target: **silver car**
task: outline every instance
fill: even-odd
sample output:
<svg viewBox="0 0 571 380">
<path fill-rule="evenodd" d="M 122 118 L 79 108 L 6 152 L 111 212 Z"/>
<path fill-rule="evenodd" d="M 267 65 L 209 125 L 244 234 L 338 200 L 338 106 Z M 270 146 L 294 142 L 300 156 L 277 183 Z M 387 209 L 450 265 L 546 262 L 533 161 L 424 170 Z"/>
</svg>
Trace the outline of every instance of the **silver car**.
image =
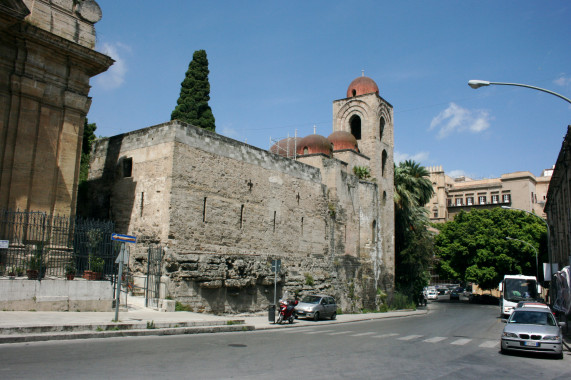
<svg viewBox="0 0 571 380">
<path fill-rule="evenodd" d="M 501 337 L 501 352 L 505 353 L 510 350 L 523 352 L 522 351 L 553 354 L 561 359 L 563 358 L 562 341 L 562 334 L 560 326 L 565 326 L 564 321 L 558 324 L 550 310 L 546 308 L 534 307 L 527 307 L 515 309 L 508 320 L 501 320 L 507 323 L 503 330 Z"/>
<path fill-rule="evenodd" d="M 334 298 L 330 296 L 316 294 L 318 295 L 307 295 L 299 302 L 295 309 L 295 311 L 298 317 L 313 319 L 315 321 L 327 317 L 331 318 L 332 320 L 336 318 L 337 312 L 337 305 Z"/>
</svg>

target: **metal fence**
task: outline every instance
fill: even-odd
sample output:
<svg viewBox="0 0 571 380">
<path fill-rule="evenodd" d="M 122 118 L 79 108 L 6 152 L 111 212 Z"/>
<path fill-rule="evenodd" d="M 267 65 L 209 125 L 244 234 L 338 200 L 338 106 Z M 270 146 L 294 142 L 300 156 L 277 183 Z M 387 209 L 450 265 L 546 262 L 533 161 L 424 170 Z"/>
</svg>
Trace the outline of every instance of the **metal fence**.
<svg viewBox="0 0 571 380">
<path fill-rule="evenodd" d="M 0 240 L 8 241 L 8 248 L 0 248 L 0 270 L 0 274 L 21 276 L 36 272 L 39 279 L 46 277 L 65 277 L 67 273 L 73 272 L 77 276 L 81 276 L 88 271 L 101 273 L 101 278 L 112 280 L 116 258 L 121 244 L 112 242 L 111 237 L 115 225 L 109 221 L 100 221 L 85 219 L 78 217 L 55 216 L 42 212 L 26 212 L 7 210 L 0 210 Z"/>
</svg>

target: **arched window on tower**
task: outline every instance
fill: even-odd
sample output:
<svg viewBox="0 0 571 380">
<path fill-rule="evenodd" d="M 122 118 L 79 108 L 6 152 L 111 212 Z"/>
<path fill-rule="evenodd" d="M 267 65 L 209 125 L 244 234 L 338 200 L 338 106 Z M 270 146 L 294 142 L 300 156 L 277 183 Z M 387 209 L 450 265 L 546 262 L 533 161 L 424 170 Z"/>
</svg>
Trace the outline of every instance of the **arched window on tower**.
<svg viewBox="0 0 571 380">
<path fill-rule="evenodd" d="M 382 155 L 382 176 L 384 177 L 386 173 L 386 165 L 388 156 L 386 150 L 383 150 Z"/>
<path fill-rule="evenodd" d="M 371 240 L 374 245 L 376 242 L 377 228 L 377 224 L 376 220 L 373 220 L 372 227 L 372 236 Z"/>
<path fill-rule="evenodd" d="M 358 140 L 362 139 L 361 138 L 361 119 L 358 115 L 354 115 L 350 120 L 350 123 L 351 133 Z"/>
<path fill-rule="evenodd" d="M 385 127 L 385 121 L 384 117 L 381 117 L 380 122 L 380 133 L 379 137 L 381 141 L 382 141 L 384 129 Z"/>
</svg>

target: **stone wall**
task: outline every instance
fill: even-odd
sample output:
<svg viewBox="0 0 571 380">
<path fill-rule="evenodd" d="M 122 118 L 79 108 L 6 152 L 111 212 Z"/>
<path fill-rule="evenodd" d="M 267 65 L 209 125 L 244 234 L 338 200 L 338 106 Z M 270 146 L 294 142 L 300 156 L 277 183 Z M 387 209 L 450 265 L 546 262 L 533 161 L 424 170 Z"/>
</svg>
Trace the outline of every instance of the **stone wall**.
<svg viewBox="0 0 571 380">
<path fill-rule="evenodd" d="M 167 248 L 164 263 L 164 296 L 189 305 L 193 310 L 219 313 L 267 310 L 268 304 L 273 303 L 274 277 L 270 265 L 273 259 L 282 259 L 282 269 L 278 276 L 278 295 L 315 292 L 324 292 L 334 295 L 345 310 L 375 306 L 376 285 L 381 277 L 381 229 L 372 229 L 373 220 L 379 223 L 379 192 L 376 183 L 359 180 L 347 171 L 347 164 L 334 158 L 319 155 L 304 158 L 315 166 L 307 165 L 177 121 L 97 141 L 93 149 L 90 176 L 91 192 L 103 200 L 96 207 L 113 215 L 121 232 L 137 235 L 140 243 L 132 249 L 131 268 L 138 273 L 146 271 L 146 256 L 145 243 L 159 243 Z M 131 177 L 122 177 L 123 163 L 127 160 L 132 163 Z M 154 194 L 138 199 L 138 194 Z"/>
</svg>

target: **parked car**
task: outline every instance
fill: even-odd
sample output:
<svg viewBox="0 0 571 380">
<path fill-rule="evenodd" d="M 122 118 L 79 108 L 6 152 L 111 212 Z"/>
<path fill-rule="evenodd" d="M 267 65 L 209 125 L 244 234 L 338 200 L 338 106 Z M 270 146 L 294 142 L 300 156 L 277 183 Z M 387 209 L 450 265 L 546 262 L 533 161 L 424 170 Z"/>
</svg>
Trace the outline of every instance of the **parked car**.
<svg viewBox="0 0 571 380">
<path fill-rule="evenodd" d="M 427 292 L 427 299 L 430 300 L 434 300 L 438 299 L 438 292 L 434 289 L 428 289 Z"/>
<path fill-rule="evenodd" d="M 450 300 L 459 300 L 460 298 L 460 293 L 461 295 L 460 289 L 462 288 L 458 288 L 453 290 L 450 292 Z"/>
<path fill-rule="evenodd" d="M 303 318 L 308 318 L 316 321 L 322 318 L 328 317 L 335 320 L 337 313 L 337 305 L 335 300 L 332 296 L 316 294 L 317 295 L 307 295 L 299 302 L 295 309 L 297 316 Z"/>
<path fill-rule="evenodd" d="M 563 357 L 562 336 L 561 327 L 566 326 L 565 322 L 558 323 L 549 309 L 542 307 L 524 307 L 515 309 L 508 320 L 502 320 L 506 323 L 501 336 L 501 352 L 505 353 L 511 350 L 554 354 L 561 360 Z"/>
</svg>

